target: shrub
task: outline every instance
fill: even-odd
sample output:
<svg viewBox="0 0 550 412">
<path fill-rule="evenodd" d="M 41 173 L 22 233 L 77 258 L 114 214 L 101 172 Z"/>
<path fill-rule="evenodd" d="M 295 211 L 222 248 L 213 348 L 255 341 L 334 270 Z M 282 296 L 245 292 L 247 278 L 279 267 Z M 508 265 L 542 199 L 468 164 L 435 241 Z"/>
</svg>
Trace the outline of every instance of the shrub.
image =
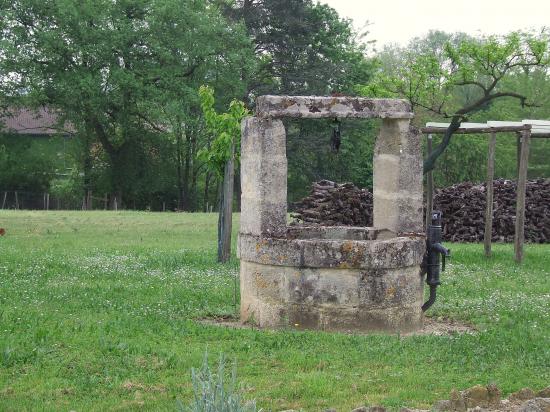
<svg viewBox="0 0 550 412">
<path fill-rule="evenodd" d="M 193 368 L 191 372 L 194 394 L 194 398 L 186 407 L 179 399 L 177 402 L 178 411 L 183 412 L 257 412 L 255 401 L 244 403 L 236 390 L 236 365 L 233 366 L 230 383 L 226 386 L 225 379 L 225 359 L 222 353 L 220 356 L 217 373 L 212 372 L 208 364 L 208 354 L 205 353 L 202 366 L 200 370 Z"/>
</svg>

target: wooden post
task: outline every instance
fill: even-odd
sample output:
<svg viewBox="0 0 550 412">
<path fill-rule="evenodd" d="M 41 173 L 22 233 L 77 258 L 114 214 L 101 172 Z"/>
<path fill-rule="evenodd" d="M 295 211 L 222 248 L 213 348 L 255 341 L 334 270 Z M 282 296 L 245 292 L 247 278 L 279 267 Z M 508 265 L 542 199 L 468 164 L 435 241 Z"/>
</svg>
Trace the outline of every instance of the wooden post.
<svg viewBox="0 0 550 412">
<path fill-rule="evenodd" d="M 92 200 L 92 191 L 88 189 L 86 192 L 86 210 L 91 210 L 93 209 Z"/>
<path fill-rule="evenodd" d="M 46 195 L 46 208 L 47 212 L 49 209 L 50 199 L 50 195 L 48 192 Z"/>
<path fill-rule="evenodd" d="M 519 179 L 520 163 L 521 151 L 521 147 L 522 139 L 521 132 L 517 132 L 516 151 L 516 163 L 517 179 Z"/>
<path fill-rule="evenodd" d="M 521 151 L 517 187 L 517 194 L 515 230 L 515 240 L 514 245 L 516 262 L 520 263 L 523 259 L 524 231 L 525 215 L 525 208 L 526 186 L 528 163 L 530 138 L 531 132 L 529 128 L 522 133 Z"/>
<path fill-rule="evenodd" d="M 218 262 L 224 263 L 230 261 L 231 245 L 232 219 L 232 211 L 234 180 L 234 145 L 232 145 L 230 158 L 228 160 L 225 165 L 220 205 L 218 224 Z"/>
<path fill-rule="evenodd" d="M 427 172 L 427 180 L 426 203 L 426 212 L 425 221 L 426 219 L 425 227 L 427 232 L 428 227 L 431 223 L 431 216 L 433 209 L 433 171 Z M 432 152 L 432 134 L 428 134 L 427 139 L 427 155 L 429 156 Z"/>
<path fill-rule="evenodd" d="M 496 138 L 496 132 L 491 132 L 489 138 L 488 153 L 487 172 L 486 195 L 485 229 L 484 236 L 484 242 L 485 256 L 490 258 L 491 254 L 492 228 L 493 216 L 493 191 L 494 169 L 495 158 Z"/>
<path fill-rule="evenodd" d="M 18 195 L 17 191 L 15 191 L 15 209 L 19 210 L 17 209 L 19 209 L 19 204 Z"/>
</svg>

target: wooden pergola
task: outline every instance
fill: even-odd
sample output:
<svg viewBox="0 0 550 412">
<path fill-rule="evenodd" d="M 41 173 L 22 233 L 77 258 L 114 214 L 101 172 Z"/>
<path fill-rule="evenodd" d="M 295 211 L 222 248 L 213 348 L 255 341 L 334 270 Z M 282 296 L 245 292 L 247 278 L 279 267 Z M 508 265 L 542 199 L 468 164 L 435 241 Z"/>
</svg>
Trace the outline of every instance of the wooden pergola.
<svg viewBox="0 0 550 412">
<path fill-rule="evenodd" d="M 462 123 L 460 128 L 454 134 L 489 134 L 487 170 L 486 203 L 484 240 L 485 256 L 491 256 L 491 250 L 493 211 L 493 185 L 496 139 L 497 133 L 510 132 L 517 133 L 517 161 L 518 177 L 516 199 L 516 213 L 514 242 L 515 260 L 520 263 L 523 259 L 525 206 L 526 187 L 530 138 L 550 138 L 550 121 L 544 120 L 524 120 L 520 122 L 506 121 L 489 121 L 485 123 Z M 427 135 L 427 148 L 429 154 L 432 150 L 432 134 L 445 134 L 449 123 L 442 123 L 428 122 L 425 127 L 420 130 Z M 433 209 L 433 172 L 428 172 L 427 177 L 427 204 L 426 225 L 429 225 L 429 218 Z"/>
</svg>

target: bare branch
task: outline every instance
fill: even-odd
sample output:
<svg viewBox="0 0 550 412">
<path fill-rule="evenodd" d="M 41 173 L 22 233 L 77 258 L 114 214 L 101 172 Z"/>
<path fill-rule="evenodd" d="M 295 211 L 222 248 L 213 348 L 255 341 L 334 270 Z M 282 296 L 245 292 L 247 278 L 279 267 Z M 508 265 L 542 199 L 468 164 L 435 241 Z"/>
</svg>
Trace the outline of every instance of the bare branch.
<svg viewBox="0 0 550 412">
<path fill-rule="evenodd" d="M 480 87 L 484 92 L 485 94 L 488 91 L 485 85 L 480 82 L 474 81 L 469 81 L 463 80 L 465 81 L 457 82 L 453 83 L 458 86 L 474 85 Z"/>
<path fill-rule="evenodd" d="M 518 93 L 512 92 L 499 92 L 484 96 L 473 103 L 469 105 L 464 107 L 456 112 L 456 115 L 462 116 L 472 112 L 476 111 L 490 101 L 497 98 L 506 97 L 511 97 L 519 99 L 523 107 L 537 107 L 533 104 L 526 102 L 527 97 Z"/>
<path fill-rule="evenodd" d="M 466 118 L 460 115 L 454 115 L 446 131 L 442 141 L 435 149 L 425 160 L 423 165 L 424 173 L 428 173 L 434 169 L 436 162 L 439 157 L 445 150 L 449 144 L 454 133 L 454 132 L 460 128 L 461 122 Z"/>
</svg>

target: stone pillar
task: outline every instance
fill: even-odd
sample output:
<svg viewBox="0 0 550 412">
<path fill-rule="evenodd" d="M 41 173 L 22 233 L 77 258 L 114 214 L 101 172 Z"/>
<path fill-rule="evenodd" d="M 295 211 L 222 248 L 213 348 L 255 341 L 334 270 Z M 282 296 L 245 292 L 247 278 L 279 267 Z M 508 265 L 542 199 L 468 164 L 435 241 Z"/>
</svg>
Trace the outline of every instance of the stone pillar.
<svg viewBox="0 0 550 412">
<path fill-rule="evenodd" d="M 375 145 L 373 165 L 373 225 L 377 228 L 390 230 L 396 233 L 423 232 L 422 159 L 420 133 L 415 129 L 410 128 L 408 119 L 384 119 Z"/>
<path fill-rule="evenodd" d="M 277 236 L 285 232 L 286 226 L 287 202 L 287 177 L 286 136 L 285 129 L 281 120 L 263 119 L 251 117 L 242 120 L 241 161 L 241 212 L 240 233 L 269 237 Z"/>
</svg>

